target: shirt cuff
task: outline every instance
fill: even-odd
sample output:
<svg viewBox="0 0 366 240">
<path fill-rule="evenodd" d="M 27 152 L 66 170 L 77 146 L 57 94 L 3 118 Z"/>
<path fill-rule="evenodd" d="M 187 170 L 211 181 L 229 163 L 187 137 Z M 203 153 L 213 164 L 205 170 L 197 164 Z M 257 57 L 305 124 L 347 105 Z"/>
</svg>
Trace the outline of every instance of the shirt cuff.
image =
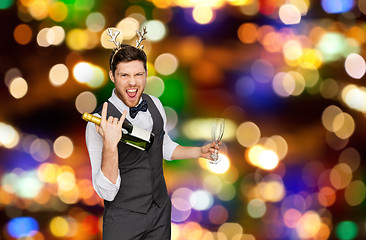
<svg viewBox="0 0 366 240">
<path fill-rule="evenodd" d="M 120 186 L 121 180 L 120 174 L 118 168 L 118 174 L 117 179 L 115 184 L 114 184 L 106 177 L 104 175 L 101 169 L 99 169 L 95 176 L 94 181 L 97 193 L 102 198 L 109 201 L 113 200 L 114 198 L 117 194 Z"/>
</svg>

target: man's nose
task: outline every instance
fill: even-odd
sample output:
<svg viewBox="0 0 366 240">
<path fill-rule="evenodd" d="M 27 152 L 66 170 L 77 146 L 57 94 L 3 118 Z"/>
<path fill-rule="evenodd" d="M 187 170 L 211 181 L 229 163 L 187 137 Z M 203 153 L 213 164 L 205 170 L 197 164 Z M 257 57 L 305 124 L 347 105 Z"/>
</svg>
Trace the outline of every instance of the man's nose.
<svg viewBox="0 0 366 240">
<path fill-rule="evenodd" d="M 129 85 L 133 85 L 132 86 L 136 85 L 136 80 L 134 76 L 131 76 L 129 79 Z"/>
</svg>

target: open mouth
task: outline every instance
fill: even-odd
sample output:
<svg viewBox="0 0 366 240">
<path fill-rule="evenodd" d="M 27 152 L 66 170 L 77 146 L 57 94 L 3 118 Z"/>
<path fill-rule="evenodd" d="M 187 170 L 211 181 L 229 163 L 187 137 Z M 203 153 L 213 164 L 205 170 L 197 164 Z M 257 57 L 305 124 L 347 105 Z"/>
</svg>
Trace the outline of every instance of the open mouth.
<svg viewBox="0 0 366 240">
<path fill-rule="evenodd" d="M 136 97 L 138 90 L 139 89 L 127 89 L 126 92 L 128 96 L 128 97 L 132 98 Z"/>
</svg>

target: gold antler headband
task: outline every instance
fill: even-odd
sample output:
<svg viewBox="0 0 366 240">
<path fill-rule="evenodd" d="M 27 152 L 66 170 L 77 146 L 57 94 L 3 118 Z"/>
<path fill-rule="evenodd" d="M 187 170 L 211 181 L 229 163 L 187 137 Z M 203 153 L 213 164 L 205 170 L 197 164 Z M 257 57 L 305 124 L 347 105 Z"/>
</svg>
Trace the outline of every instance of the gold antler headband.
<svg viewBox="0 0 366 240">
<path fill-rule="evenodd" d="M 122 49 L 121 44 L 116 38 L 120 33 L 119 29 L 114 31 L 110 28 L 108 28 L 108 30 L 107 35 L 111 37 L 111 39 L 109 39 L 109 41 L 114 43 L 116 47 L 113 49 L 114 53 L 111 62 L 112 65 L 115 56 L 118 51 Z M 141 30 L 137 30 L 136 32 L 140 39 L 136 40 L 136 45 L 135 47 L 143 51 L 144 45 L 141 45 L 142 41 L 147 39 L 144 37 L 147 33 L 146 28 L 146 26 Z"/>
</svg>

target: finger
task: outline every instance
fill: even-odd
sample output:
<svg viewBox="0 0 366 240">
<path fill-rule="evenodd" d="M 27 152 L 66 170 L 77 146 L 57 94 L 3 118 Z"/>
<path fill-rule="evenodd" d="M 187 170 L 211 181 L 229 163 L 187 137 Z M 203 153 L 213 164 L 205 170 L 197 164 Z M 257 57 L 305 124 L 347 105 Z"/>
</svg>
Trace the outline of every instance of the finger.
<svg viewBox="0 0 366 240">
<path fill-rule="evenodd" d="M 128 111 L 124 110 L 121 117 L 120 118 L 119 122 L 117 123 L 121 126 L 122 128 L 122 126 L 127 114 L 127 112 Z"/>
<path fill-rule="evenodd" d="M 111 116 L 108 117 L 108 122 L 113 123 L 114 118 Z"/>
<path fill-rule="evenodd" d="M 102 123 L 106 122 L 106 118 L 107 114 L 108 103 L 106 102 L 104 102 L 101 114 L 101 123 Z"/>
<path fill-rule="evenodd" d="M 115 124 L 118 124 L 118 118 L 113 118 L 112 122 Z"/>
</svg>

